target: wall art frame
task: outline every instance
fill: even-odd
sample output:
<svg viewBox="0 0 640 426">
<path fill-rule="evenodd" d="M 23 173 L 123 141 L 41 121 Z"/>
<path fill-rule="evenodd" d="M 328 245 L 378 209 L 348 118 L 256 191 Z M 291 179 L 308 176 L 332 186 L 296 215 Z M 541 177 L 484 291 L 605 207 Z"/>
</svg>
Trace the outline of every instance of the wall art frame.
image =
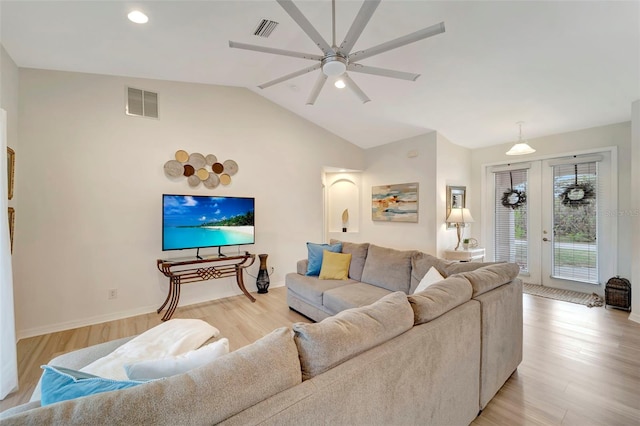
<svg viewBox="0 0 640 426">
<path fill-rule="evenodd" d="M 13 253 L 13 237 L 14 233 L 15 215 L 15 209 L 12 207 L 8 207 L 8 217 L 9 227 L 10 239 L 11 253 Z"/>
<path fill-rule="evenodd" d="M 13 149 L 7 147 L 7 164 L 8 198 L 10 201 L 13 197 L 14 180 L 15 170 L 15 153 Z"/>
<path fill-rule="evenodd" d="M 416 181 L 411 183 L 372 186 L 372 221 L 407 222 L 418 223 L 418 205 L 419 185 Z"/>
<path fill-rule="evenodd" d="M 451 212 L 452 208 L 466 208 L 466 186 L 447 186 L 446 218 Z M 455 228 L 456 224 L 447 222 L 447 228 Z"/>
</svg>

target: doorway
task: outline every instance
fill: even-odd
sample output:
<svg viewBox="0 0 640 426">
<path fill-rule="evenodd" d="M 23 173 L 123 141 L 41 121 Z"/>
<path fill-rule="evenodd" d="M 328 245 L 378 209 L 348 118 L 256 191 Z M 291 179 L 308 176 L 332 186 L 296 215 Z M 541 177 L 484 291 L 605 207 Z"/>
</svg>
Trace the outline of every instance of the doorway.
<svg viewBox="0 0 640 426">
<path fill-rule="evenodd" d="M 489 236 L 490 251 L 496 261 L 516 262 L 520 267 L 520 275 L 524 282 L 575 291 L 602 293 L 603 283 L 616 272 L 617 222 L 615 215 L 606 213 L 614 211 L 617 204 L 617 181 L 615 167 L 615 149 L 600 152 L 581 154 L 487 167 L 486 175 L 489 216 L 492 217 Z"/>
</svg>

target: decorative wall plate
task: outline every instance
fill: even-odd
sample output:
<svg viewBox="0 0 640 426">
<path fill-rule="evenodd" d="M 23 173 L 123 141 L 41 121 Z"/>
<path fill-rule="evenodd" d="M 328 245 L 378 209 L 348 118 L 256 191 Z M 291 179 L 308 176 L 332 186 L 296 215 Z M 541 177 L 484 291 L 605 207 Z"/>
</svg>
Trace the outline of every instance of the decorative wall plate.
<svg viewBox="0 0 640 426">
<path fill-rule="evenodd" d="M 210 154 L 205 157 L 206 164 L 210 166 L 217 162 L 217 158 L 215 155 L 211 154 Z"/>
<path fill-rule="evenodd" d="M 206 169 L 202 168 L 201 168 L 197 170 L 196 174 L 200 180 L 204 181 L 205 180 L 209 178 L 209 173 Z"/>
<path fill-rule="evenodd" d="M 183 163 L 188 161 L 189 157 L 188 153 L 186 151 L 182 150 L 178 150 L 175 154 L 175 159 L 180 162 Z"/>
<path fill-rule="evenodd" d="M 187 180 L 190 187 L 197 187 L 200 183 L 201 182 L 200 178 L 196 175 L 190 175 Z"/>
<path fill-rule="evenodd" d="M 209 175 L 207 179 L 203 181 L 204 186 L 207 188 L 212 189 L 216 187 L 220 184 L 220 180 L 217 174 L 213 173 L 209 173 Z"/>
<path fill-rule="evenodd" d="M 233 160 L 227 160 L 223 162 L 224 172 L 230 176 L 232 176 L 236 174 L 238 170 L 238 167 L 237 163 Z"/>
<path fill-rule="evenodd" d="M 219 163 L 214 163 L 212 166 L 213 173 L 214 172 L 218 174 L 222 173 L 224 171 L 224 167 L 223 164 Z"/>
<path fill-rule="evenodd" d="M 189 157 L 189 164 L 191 164 L 195 169 L 199 169 L 204 167 L 206 163 L 205 157 L 202 154 L 198 153 L 192 153 Z"/>
<path fill-rule="evenodd" d="M 194 167 L 192 165 L 188 164 L 184 165 L 184 173 L 183 171 L 184 176 L 189 177 L 193 175 L 194 175 L 195 171 Z"/>
<path fill-rule="evenodd" d="M 220 177 L 220 182 L 224 185 L 229 185 L 231 182 L 231 177 L 227 174 L 221 174 Z"/>
<path fill-rule="evenodd" d="M 164 166 L 164 170 L 166 175 L 172 177 L 178 177 L 183 175 L 184 171 L 184 166 L 178 161 L 174 160 L 170 160 L 166 162 Z"/>
</svg>

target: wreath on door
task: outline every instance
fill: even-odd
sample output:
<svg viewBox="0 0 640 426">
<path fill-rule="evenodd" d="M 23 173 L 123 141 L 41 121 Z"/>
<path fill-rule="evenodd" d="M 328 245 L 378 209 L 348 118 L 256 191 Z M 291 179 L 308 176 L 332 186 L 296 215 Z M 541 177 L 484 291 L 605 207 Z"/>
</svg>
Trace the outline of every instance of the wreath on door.
<svg viewBox="0 0 640 426">
<path fill-rule="evenodd" d="M 518 190 L 513 188 L 513 179 L 511 171 L 510 174 L 510 189 L 504 192 L 502 197 L 501 202 L 504 207 L 513 209 L 514 210 L 518 208 L 526 203 L 526 192 Z"/>
<path fill-rule="evenodd" d="M 595 188 L 591 182 L 585 182 L 578 185 L 578 166 L 577 163 L 574 167 L 575 178 L 574 179 L 574 183 L 566 187 L 559 197 L 563 205 L 571 207 L 577 207 L 585 205 L 595 198 Z"/>
</svg>

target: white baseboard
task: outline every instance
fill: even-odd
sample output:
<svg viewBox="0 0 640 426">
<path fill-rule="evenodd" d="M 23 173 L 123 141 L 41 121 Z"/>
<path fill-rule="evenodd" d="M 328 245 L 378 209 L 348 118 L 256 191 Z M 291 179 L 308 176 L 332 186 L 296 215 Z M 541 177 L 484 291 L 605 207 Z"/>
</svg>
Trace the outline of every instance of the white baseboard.
<svg viewBox="0 0 640 426">
<path fill-rule="evenodd" d="M 640 323 L 640 314 L 633 312 L 629 315 L 628 319 L 637 323 Z"/>
<path fill-rule="evenodd" d="M 150 313 L 156 312 L 158 305 L 154 304 L 141 307 L 134 309 L 116 312 L 70 321 L 53 324 L 49 324 L 45 326 L 21 330 L 17 331 L 16 336 L 18 341 L 22 339 L 71 329 L 81 327 L 98 324 L 105 322 L 117 320 Z M 185 297 L 181 298 L 179 306 L 183 307 L 234 296 L 243 295 L 237 287 L 231 291 L 220 294 L 213 298 L 207 297 L 193 298 Z M 284 282 L 271 284 L 269 288 L 274 288 L 284 286 Z"/>
</svg>

